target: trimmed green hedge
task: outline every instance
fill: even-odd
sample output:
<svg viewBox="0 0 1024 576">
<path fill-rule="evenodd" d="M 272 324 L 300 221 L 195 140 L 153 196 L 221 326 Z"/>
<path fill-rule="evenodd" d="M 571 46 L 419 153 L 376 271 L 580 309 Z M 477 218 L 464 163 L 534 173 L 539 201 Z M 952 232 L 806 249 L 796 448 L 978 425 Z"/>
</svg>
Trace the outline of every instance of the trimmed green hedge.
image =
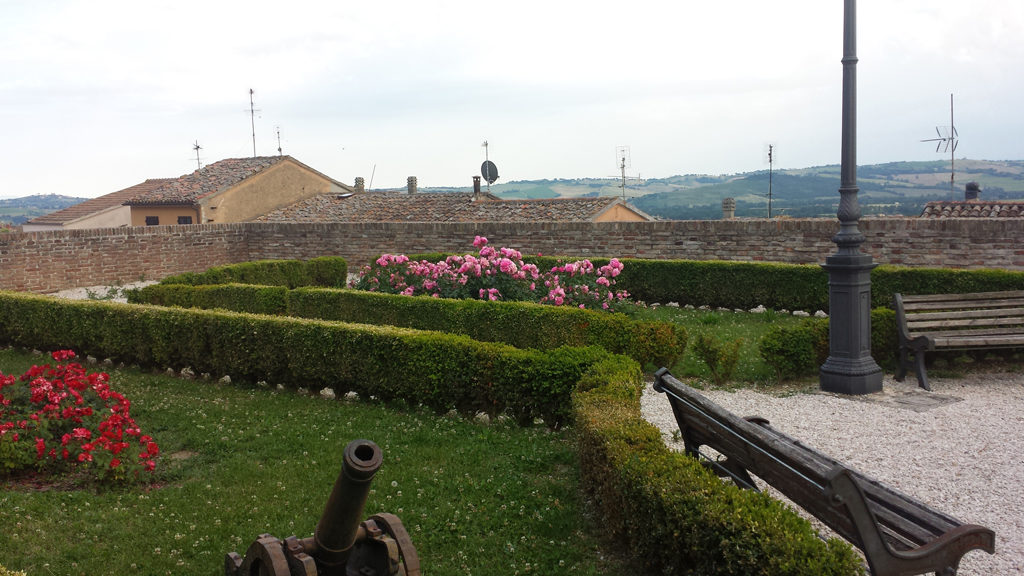
<svg viewBox="0 0 1024 576">
<path fill-rule="evenodd" d="M 490 302 L 478 300 L 458 300 L 383 294 L 363 291 L 314 288 L 286 289 L 282 287 L 238 285 L 218 286 L 152 285 L 129 294 L 130 302 L 210 309 L 217 308 L 264 314 L 286 314 L 298 317 L 433 330 L 469 336 L 477 340 L 504 343 L 520 348 L 552 349 L 561 346 L 584 346 L 599 345 L 612 352 L 628 355 L 644 365 L 671 365 L 682 356 L 688 341 L 684 327 L 662 322 L 639 322 L 620 314 L 520 302 Z"/>
<path fill-rule="evenodd" d="M 225 312 L 176 309 L 95 301 L 71 301 L 20 293 L 0 292 L 0 342 L 43 349 L 70 348 L 81 354 L 155 367 L 191 367 L 196 373 L 227 374 L 233 379 L 290 384 L 316 390 L 329 386 L 339 395 L 349 392 L 386 401 L 401 400 L 425 405 L 440 411 L 455 409 L 467 415 L 482 411 L 492 415 L 505 413 L 524 423 L 541 417 L 549 426 L 560 426 L 570 417 L 570 392 L 590 364 L 613 356 L 600 347 L 577 348 L 565 347 L 544 351 L 518 349 L 504 344 L 479 342 L 463 336 L 398 328 Z M 620 355 L 619 362 L 633 362 Z"/>
<path fill-rule="evenodd" d="M 830 354 L 829 332 L 830 324 L 828 318 L 806 318 L 796 326 L 788 327 L 774 326 L 763 336 L 759 344 L 760 355 L 768 365 L 773 367 L 781 379 L 796 378 L 815 374 Z M 876 308 L 871 311 L 871 356 L 882 368 L 891 368 L 895 366 L 898 358 L 898 338 L 895 311 L 885 308 Z"/>
<path fill-rule="evenodd" d="M 642 418 L 639 405 L 644 383 L 635 367 L 604 360 L 590 367 L 573 394 L 573 411 L 576 424 L 582 484 L 593 504 L 608 542 L 621 548 L 643 564 L 644 573 L 657 574 L 839 576 L 863 574 L 860 558 L 847 542 L 836 539 L 821 541 L 810 524 L 780 502 L 764 494 L 743 490 L 721 480 L 690 456 L 667 449 L 658 429 Z"/>
<path fill-rule="evenodd" d="M 677 303 L 736 309 L 748 309 L 761 305 L 769 308 L 812 311 L 829 309 L 828 274 L 821 266 L 755 262 L 635 259 L 623 258 L 623 271 L 616 279 L 616 288 L 628 291 L 634 299 L 650 303 Z M 879 266 L 871 271 L 872 291 L 872 307 L 890 307 L 894 293 L 917 294 L 978 292 L 1024 289 L 1024 272 L 993 269 L 970 270 L 889 266 Z M 548 257 L 524 256 L 523 260 L 535 264 L 542 270 L 548 270 L 559 262 L 573 261 L 575 257 Z M 432 261 L 443 260 L 446 254 L 430 253 L 409 255 L 410 259 Z M 609 258 L 589 258 L 596 267 L 607 264 Z"/>
<path fill-rule="evenodd" d="M 292 260 L 263 260 L 213 267 L 201 273 L 185 273 L 164 278 L 160 284 L 208 285 L 233 283 L 295 287 L 306 286 L 345 287 L 347 279 L 347 263 L 344 258 L 332 256 L 314 258 L 308 261 Z"/>
</svg>

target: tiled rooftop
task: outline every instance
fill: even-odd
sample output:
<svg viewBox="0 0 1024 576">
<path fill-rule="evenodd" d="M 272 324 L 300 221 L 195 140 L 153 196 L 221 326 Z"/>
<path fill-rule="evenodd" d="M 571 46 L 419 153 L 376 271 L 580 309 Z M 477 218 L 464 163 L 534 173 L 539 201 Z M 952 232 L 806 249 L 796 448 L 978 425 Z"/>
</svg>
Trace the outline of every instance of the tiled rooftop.
<svg viewBox="0 0 1024 576">
<path fill-rule="evenodd" d="M 1019 218 L 1024 217 L 1024 201 L 933 201 L 927 203 L 921 215 L 922 218 Z"/>
<path fill-rule="evenodd" d="M 163 185 L 136 195 L 128 199 L 126 203 L 132 205 L 170 205 L 193 204 L 203 197 L 228 188 L 257 173 L 289 157 L 285 156 L 260 157 L 227 159 L 210 164 L 197 171 L 168 181 Z"/>
<path fill-rule="evenodd" d="M 26 224 L 45 225 L 63 225 L 92 214 L 123 204 L 129 199 L 156 189 L 172 181 L 174 179 L 148 179 L 144 182 L 119 191 L 84 201 L 55 212 L 31 220 Z"/>
<path fill-rule="evenodd" d="M 262 216 L 256 221 L 275 222 L 330 223 L 335 222 L 446 222 L 517 221 L 594 221 L 596 217 L 619 200 L 612 198 L 539 199 L 535 200 L 502 200 L 490 194 L 483 194 L 475 202 L 471 193 L 370 193 L 344 196 L 334 195 L 321 195 Z"/>
</svg>

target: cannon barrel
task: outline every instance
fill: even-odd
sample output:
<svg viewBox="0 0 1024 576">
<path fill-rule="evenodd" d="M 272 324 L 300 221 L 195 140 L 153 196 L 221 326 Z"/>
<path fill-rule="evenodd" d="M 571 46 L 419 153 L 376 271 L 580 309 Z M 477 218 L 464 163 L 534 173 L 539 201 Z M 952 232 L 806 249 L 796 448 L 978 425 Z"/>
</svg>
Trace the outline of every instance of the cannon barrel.
<svg viewBox="0 0 1024 576">
<path fill-rule="evenodd" d="M 344 566 L 359 535 L 361 519 L 373 477 L 382 464 L 382 451 L 374 442 L 367 440 L 354 440 L 345 447 L 342 466 L 313 537 L 314 543 L 312 554 L 320 565 L 327 567 Z"/>
</svg>

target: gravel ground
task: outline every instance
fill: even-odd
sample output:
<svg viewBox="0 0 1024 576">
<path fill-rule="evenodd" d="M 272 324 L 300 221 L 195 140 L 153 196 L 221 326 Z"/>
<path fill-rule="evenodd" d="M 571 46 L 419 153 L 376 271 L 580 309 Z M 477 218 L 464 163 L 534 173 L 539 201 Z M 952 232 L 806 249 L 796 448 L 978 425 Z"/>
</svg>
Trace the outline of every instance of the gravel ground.
<svg viewBox="0 0 1024 576">
<path fill-rule="evenodd" d="M 712 390 L 701 393 L 738 416 L 758 415 L 768 419 L 772 426 L 859 470 L 964 522 L 986 526 L 996 533 L 996 555 L 975 550 L 962 557 L 960 576 L 1024 574 L 1024 492 L 1020 489 L 1024 476 L 1024 373 L 973 373 L 957 379 L 930 377 L 933 392 L 920 391 L 912 374 L 901 384 L 886 376 L 882 392 L 857 398 L 825 393 L 800 393 L 782 397 L 747 389 L 732 391 Z M 667 446 L 681 450 L 684 444 L 671 438 L 677 428 L 668 400 L 649 385 L 641 403 L 644 417 L 662 430 Z M 828 530 L 815 521 L 821 531 Z"/>
<path fill-rule="evenodd" d="M 70 289 L 59 291 L 48 295 L 68 299 L 92 299 L 113 301 L 120 302 L 126 302 L 124 295 L 124 290 L 134 288 L 138 288 L 157 283 L 154 281 L 143 281 L 114 286 L 95 286 Z"/>
</svg>

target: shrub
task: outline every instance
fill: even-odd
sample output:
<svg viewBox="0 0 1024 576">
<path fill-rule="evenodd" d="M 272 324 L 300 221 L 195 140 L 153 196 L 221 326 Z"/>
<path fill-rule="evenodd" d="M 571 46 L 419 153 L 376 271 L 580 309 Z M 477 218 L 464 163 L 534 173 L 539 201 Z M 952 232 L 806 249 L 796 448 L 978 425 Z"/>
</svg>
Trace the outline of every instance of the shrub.
<svg viewBox="0 0 1024 576">
<path fill-rule="evenodd" d="M 765 334 L 759 343 L 759 352 L 765 363 L 774 368 L 780 379 L 797 378 L 816 374 L 819 368 L 827 359 L 830 353 L 829 330 L 829 320 L 825 318 L 806 318 L 794 327 L 772 327 Z M 898 354 L 898 338 L 894 311 L 886 308 L 879 308 L 871 311 L 871 354 L 876 363 L 883 368 L 890 368 L 895 365 Z"/>
<path fill-rule="evenodd" d="M 739 351 L 743 339 L 737 339 L 727 342 L 722 342 L 710 333 L 703 332 L 696 335 L 692 344 L 692 349 L 696 355 L 708 368 L 716 385 L 723 385 L 732 379 L 739 358 Z"/>
<path fill-rule="evenodd" d="M 360 279 L 352 284 L 355 289 L 410 296 L 421 295 L 444 298 L 519 301 L 527 301 L 584 308 L 611 310 L 628 297 L 628 293 L 613 289 L 624 265 L 614 258 L 599 268 L 588 260 L 557 264 L 543 275 L 537 265 L 525 262 L 520 251 L 504 247 L 497 250 L 489 246 L 487 238 L 477 236 L 472 244 L 479 249 L 478 255 L 449 256 L 442 261 L 414 260 L 404 255 L 384 254 L 360 272 Z"/>
</svg>

